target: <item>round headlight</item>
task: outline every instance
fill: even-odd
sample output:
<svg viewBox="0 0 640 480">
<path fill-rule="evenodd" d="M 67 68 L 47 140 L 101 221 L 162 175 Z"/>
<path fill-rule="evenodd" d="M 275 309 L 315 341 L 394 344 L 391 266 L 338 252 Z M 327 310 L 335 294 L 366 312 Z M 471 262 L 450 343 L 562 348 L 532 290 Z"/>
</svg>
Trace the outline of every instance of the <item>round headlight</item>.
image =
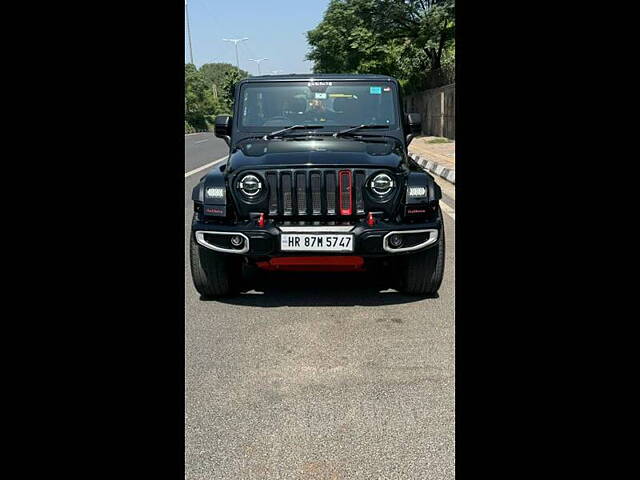
<svg viewBox="0 0 640 480">
<path fill-rule="evenodd" d="M 389 175 L 382 173 L 375 176 L 371 182 L 370 187 L 374 193 L 380 196 L 383 196 L 389 193 L 393 189 L 394 185 L 393 179 Z"/>
<path fill-rule="evenodd" d="M 248 197 L 253 198 L 261 192 L 262 188 L 262 184 L 259 178 L 252 174 L 248 174 L 242 178 L 238 184 L 238 187 L 242 193 Z"/>
</svg>

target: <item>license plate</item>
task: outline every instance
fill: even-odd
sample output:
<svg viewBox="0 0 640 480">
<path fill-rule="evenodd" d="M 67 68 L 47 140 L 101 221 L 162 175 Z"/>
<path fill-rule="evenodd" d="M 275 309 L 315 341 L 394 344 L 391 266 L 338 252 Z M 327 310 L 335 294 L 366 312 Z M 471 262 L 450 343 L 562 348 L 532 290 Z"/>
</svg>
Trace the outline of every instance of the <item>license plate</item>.
<svg viewBox="0 0 640 480">
<path fill-rule="evenodd" d="M 281 251 L 320 251 L 343 252 L 353 252 L 353 235 L 349 234 L 300 234 L 294 233 L 292 234 L 281 234 Z"/>
</svg>

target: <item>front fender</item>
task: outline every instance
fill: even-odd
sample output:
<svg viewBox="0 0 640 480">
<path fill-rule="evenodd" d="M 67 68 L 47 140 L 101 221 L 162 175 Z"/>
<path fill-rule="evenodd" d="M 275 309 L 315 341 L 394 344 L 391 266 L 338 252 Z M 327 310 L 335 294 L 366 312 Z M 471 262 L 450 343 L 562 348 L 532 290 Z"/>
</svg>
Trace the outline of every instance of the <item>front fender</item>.
<svg viewBox="0 0 640 480">
<path fill-rule="evenodd" d="M 197 204 L 202 205 L 204 215 L 209 216 L 226 216 L 227 210 L 227 193 L 224 169 L 224 165 L 214 168 L 206 174 L 192 190 L 192 200 Z M 224 189 L 225 195 L 221 198 L 213 198 L 207 197 L 205 193 L 207 189 L 214 187 Z"/>
</svg>

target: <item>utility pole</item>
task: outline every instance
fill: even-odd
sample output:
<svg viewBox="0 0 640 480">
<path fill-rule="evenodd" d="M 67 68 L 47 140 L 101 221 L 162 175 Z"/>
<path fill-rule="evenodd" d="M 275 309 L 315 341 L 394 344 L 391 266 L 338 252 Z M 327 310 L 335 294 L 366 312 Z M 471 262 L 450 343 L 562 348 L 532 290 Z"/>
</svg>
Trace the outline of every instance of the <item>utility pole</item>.
<svg viewBox="0 0 640 480">
<path fill-rule="evenodd" d="M 250 59 L 248 60 L 253 61 L 257 63 L 258 76 L 259 74 L 260 76 L 260 62 L 265 61 L 263 60 L 268 60 L 268 58 L 261 58 L 259 59 Z"/>
<path fill-rule="evenodd" d="M 239 66 L 238 47 L 238 43 L 244 41 L 249 40 L 247 39 L 249 38 L 245 37 L 244 38 L 236 39 L 221 39 L 224 41 L 233 42 L 235 46 L 236 61 L 236 65 L 239 70 Z"/>
<path fill-rule="evenodd" d="M 187 29 L 189 40 L 190 60 L 190 64 L 194 64 L 192 49 L 192 44 L 190 28 L 189 22 L 188 9 L 188 2 L 189 1 L 185 0 L 185 12 L 187 25 Z"/>
</svg>

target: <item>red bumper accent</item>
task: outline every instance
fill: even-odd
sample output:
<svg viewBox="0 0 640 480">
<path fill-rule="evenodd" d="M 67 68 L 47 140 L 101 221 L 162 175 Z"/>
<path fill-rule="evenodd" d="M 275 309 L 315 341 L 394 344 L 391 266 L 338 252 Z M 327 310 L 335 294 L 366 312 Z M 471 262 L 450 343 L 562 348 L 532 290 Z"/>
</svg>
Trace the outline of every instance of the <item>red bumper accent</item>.
<svg viewBox="0 0 640 480">
<path fill-rule="evenodd" d="M 268 261 L 257 262 L 257 266 L 263 269 L 272 271 L 276 270 L 289 271 L 359 271 L 364 269 L 364 261 L 363 257 L 357 256 L 319 256 L 317 257 L 280 257 L 274 258 Z"/>
</svg>

